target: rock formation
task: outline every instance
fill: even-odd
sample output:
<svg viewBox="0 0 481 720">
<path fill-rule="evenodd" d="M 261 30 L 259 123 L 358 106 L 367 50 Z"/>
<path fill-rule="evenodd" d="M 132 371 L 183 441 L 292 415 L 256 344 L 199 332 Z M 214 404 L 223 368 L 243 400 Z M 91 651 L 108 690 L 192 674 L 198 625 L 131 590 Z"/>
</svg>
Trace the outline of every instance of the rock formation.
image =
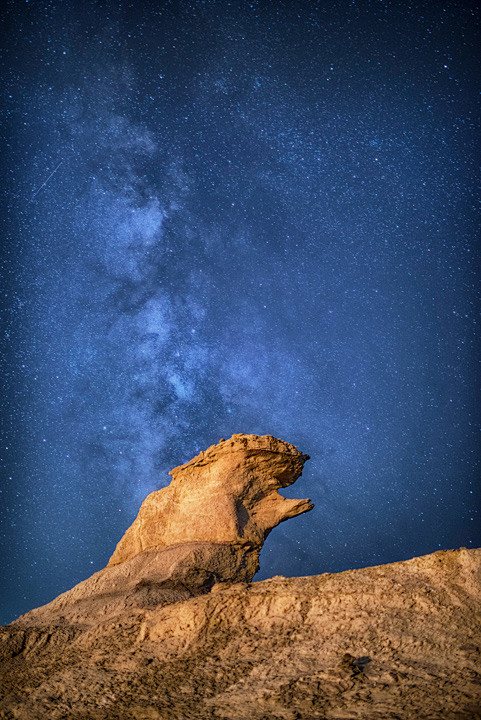
<svg viewBox="0 0 481 720">
<path fill-rule="evenodd" d="M 241 555 L 246 556 L 245 574 L 237 579 L 251 580 L 258 568 L 258 555 L 268 533 L 282 521 L 310 510 L 314 505 L 308 500 L 290 500 L 279 495 L 278 490 L 295 482 L 309 456 L 301 454 L 294 446 L 269 436 L 243 435 L 239 434 L 206 450 L 189 462 L 170 471 L 173 479 L 168 487 L 150 494 L 141 506 L 138 516 L 119 543 L 108 565 L 126 561 L 146 550 L 159 549 L 195 542 L 228 545 L 236 548 Z"/>
<path fill-rule="evenodd" d="M 481 550 L 446 551 L 389 565 L 305 578 L 278 578 L 251 583 L 262 543 L 273 526 L 313 507 L 308 500 L 285 500 L 277 491 L 296 480 L 307 457 L 292 446 L 268 436 L 234 435 L 175 470 L 169 487 L 151 494 L 142 505 L 138 517 L 121 540 L 107 567 L 44 607 L 32 611 L 0 630 L 0 720 L 88 720 L 272 720 L 346 720 L 351 717 L 366 720 L 466 720 L 481 719 L 480 660 L 481 616 Z"/>
<path fill-rule="evenodd" d="M 269 436 L 235 435 L 229 440 L 225 440 L 201 453 L 188 463 L 171 470 L 173 478 L 169 486 L 150 494 L 143 503 L 136 519 L 120 541 L 107 566 L 45 606 L 28 613 L 30 621 L 54 614 L 70 622 L 91 622 L 118 614 L 128 608 L 149 607 L 186 598 L 208 591 L 217 582 L 250 582 L 258 568 L 259 552 L 270 530 L 281 522 L 311 509 L 314 505 L 308 500 L 283 499 L 278 490 L 291 484 L 298 478 L 308 457 L 289 444 Z"/>
</svg>

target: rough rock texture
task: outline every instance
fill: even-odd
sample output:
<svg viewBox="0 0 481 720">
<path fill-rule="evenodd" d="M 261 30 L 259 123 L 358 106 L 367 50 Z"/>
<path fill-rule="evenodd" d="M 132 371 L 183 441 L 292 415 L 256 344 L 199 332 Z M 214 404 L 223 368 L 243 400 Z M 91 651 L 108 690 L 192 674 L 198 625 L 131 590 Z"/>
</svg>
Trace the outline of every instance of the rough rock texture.
<svg viewBox="0 0 481 720">
<path fill-rule="evenodd" d="M 278 578 L 250 584 L 216 584 L 210 593 L 165 605 L 131 606 L 93 622 L 85 606 L 85 615 L 68 624 L 53 610 L 38 617 L 31 613 L 0 630 L 1 665 L 0 718 L 26 720 L 60 719 L 157 720 L 225 718 L 231 720 L 303 719 L 370 720 L 414 719 L 455 720 L 481 718 L 480 607 L 481 550 L 445 551 L 390 565 L 306 578 Z"/>
<path fill-rule="evenodd" d="M 258 567 L 258 554 L 268 533 L 282 521 L 310 510 L 314 505 L 307 499 L 301 500 L 285 499 L 277 491 L 295 482 L 309 456 L 298 451 L 296 447 L 270 436 L 244 435 L 240 434 L 207 449 L 185 465 L 174 468 L 170 473 L 173 479 L 168 487 L 150 494 L 143 503 L 135 521 L 122 538 L 110 560 L 109 565 L 123 562 L 146 550 L 159 549 L 190 542 L 227 543 L 248 555 L 251 566 L 244 579 L 251 580 Z"/>
<path fill-rule="evenodd" d="M 266 533 L 279 521 L 306 509 L 308 501 L 284 501 L 276 496 L 276 489 L 299 475 L 305 457 L 292 447 L 268 437 L 236 436 L 230 442 L 216 446 L 173 473 L 185 474 L 188 499 L 202 482 L 214 503 L 218 500 L 220 517 L 231 518 L 219 535 L 213 535 L 209 516 L 190 503 L 190 515 L 180 509 L 180 482 L 170 496 L 164 491 L 158 506 L 156 492 L 148 501 L 117 550 L 126 559 L 112 564 L 50 603 L 0 629 L 0 720 L 95 720 L 274 720 L 344 720 L 355 718 L 362 720 L 481 720 L 481 550 L 446 551 L 389 565 L 305 578 L 278 578 L 254 583 L 235 581 L 252 573 L 252 561 Z M 183 539 L 180 518 L 196 517 L 196 534 Z M 159 531 L 148 508 L 159 507 L 163 529 Z M 162 502 L 166 495 L 171 498 L 172 524 Z M 152 526 L 156 534 L 152 543 L 145 528 Z M 170 546 L 162 544 L 166 537 L 180 539 Z M 238 467 L 239 474 L 218 469 Z M 208 526 L 204 532 L 199 519 L 203 516 Z M 260 470 L 249 459 L 260 458 Z"/>
</svg>

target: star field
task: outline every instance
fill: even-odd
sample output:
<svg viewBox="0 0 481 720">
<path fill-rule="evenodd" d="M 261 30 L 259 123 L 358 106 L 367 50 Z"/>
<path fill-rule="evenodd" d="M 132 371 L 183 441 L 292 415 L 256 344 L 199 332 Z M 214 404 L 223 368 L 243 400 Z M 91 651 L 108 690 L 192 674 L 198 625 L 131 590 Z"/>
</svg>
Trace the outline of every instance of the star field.
<svg viewBox="0 0 481 720">
<path fill-rule="evenodd" d="M 235 432 L 272 434 L 294 444 L 312 456 L 300 481 L 284 494 L 313 499 L 316 509 L 273 530 L 262 553 L 260 579 L 276 574 L 306 575 L 396 561 L 446 548 L 480 546 L 478 330 L 479 318 L 478 74 L 476 14 L 464 3 L 337 0 L 333 3 L 184 1 L 144 2 L 10 2 L 3 17 L 2 72 L 4 212 L 5 240 L 2 245 L 2 370 L 1 507 L 2 623 L 46 602 L 104 565 L 147 494 L 169 483 L 168 470 Z"/>
</svg>

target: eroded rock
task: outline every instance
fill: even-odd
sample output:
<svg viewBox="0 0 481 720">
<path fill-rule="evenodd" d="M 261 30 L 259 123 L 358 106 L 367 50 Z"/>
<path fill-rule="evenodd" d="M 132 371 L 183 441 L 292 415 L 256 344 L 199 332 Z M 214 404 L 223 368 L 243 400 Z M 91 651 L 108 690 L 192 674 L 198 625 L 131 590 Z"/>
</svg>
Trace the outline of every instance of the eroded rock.
<svg viewBox="0 0 481 720">
<path fill-rule="evenodd" d="M 122 563 L 145 550 L 160 549 L 189 542 L 200 542 L 213 544 L 226 543 L 237 548 L 240 554 L 252 556 L 245 562 L 246 570 L 239 579 L 251 580 L 257 568 L 258 555 L 266 537 L 273 528 L 283 521 L 309 511 L 314 505 L 307 499 L 286 499 L 279 494 L 279 489 L 291 485 L 301 474 L 304 463 L 310 457 L 303 454 L 294 446 L 270 436 L 262 436 L 238 434 L 209 448 L 187 463 L 173 469 L 170 473 L 173 479 L 168 487 L 150 494 L 143 503 L 136 519 L 120 541 L 108 564 Z"/>
<path fill-rule="evenodd" d="M 278 578 L 254 583 L 217 584 L 214 591 L 172 603 L 140 608 L 126 607 L 118 614 L 81 627 L 59 626 L 59 614 L 52 604 L 42 623 L 31 612 L 12 625 L 0 629 L 0 720 L 199 720 L 332 720 L 361 718 L 365 720 L 476 720 L 481 718 L 481 550 L 446 551 L 389 565 L 303 578 Z"/>
<path fill-rule="evenodd" d="M 297 479 L 307 458 L 294 447 L 269 436 L 234 435 L 172 471 L 172 485 L 149 496 L 119 544 L 107 567 L 41 608 L 31 611 L 0 631 L 0 720 L 202 720 L 320 720 L 396 718 L 400 720 L 481 720 L 481 549 L 446 551 L 389 565 L 302 578 L 277 577 L 251 584 L 262 543 L 275 524 L 312 508 L 309 500 L 284 500 L 277 491 Z"/>
<path fill-rule="evenodd" d="M 29 613 L 30 621 L 43 624 L 55 613 L 66 622 L 84 625 L 107 619 L 125 611 L 172 603 L 207 592 L 218 582 L 250 582 L 259 566 L 259 553 L 269 532 L 280 522 L 310 510 L 314 505 L 307 499 L 298 500 L 282 498 L 278 490 L 295 482 L 309 456 L 301 453 L 296 447 L 273 437 L 238 434 L 207 449 L 189 462 L 171 470 L 172 480 L 169 486 L 150 494 L 143 503 L 136 519 L 120 541 L 107 566 L 48 604 Z"/>
</svg>

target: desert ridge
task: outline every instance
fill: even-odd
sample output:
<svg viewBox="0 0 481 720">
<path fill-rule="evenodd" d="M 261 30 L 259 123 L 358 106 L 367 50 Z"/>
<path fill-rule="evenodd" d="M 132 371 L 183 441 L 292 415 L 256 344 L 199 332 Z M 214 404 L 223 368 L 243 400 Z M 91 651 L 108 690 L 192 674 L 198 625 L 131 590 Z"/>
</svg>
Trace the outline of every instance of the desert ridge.
<svg viewBox="0 0 481 720">
<path fill-rule="evenodd" d="M 79 720 L 206 720 L 214 717 L 229 720 L 313 720 L 382 719 L 469 720 L 481 718 L 481 549 L 442 551 L 392 564 L 308 577 L 278 578 L 253 583 L 263 542 L 275 525 L 313 508 L 310 500 L 287 500 L 278 492 L 298 478 L 308 457 L 291 445 L 270 436 L 233 435 L 173 471 L 171 485 L 146 497 L 138 516 L 119 543 L 108 566 L 44 606 L 26 614 L 0 630 L 0 720 L 74 719 Z"/>
</svg>

